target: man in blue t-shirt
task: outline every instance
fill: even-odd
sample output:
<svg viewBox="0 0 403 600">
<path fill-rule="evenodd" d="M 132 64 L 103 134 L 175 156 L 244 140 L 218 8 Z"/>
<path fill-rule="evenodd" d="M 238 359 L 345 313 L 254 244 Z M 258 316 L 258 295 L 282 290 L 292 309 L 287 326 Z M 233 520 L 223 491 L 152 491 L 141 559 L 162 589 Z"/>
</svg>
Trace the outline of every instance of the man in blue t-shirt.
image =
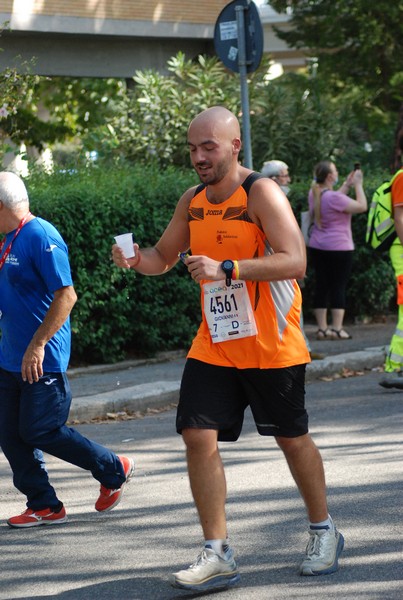
<svg viewBox="0 0 403 600">
<path fill-rule="evenodd" d="M 9 526 L 20 528 L 67 522 L 66 510 L 49 481 L 44 462 L 42 451 L 87 470 L 100 482 L 100 494 L 94 508 L 99 511 L 111 510 L 120 501 L 125 483 L 131 478 L 134 468 L 133 460 L 124 456 L 118 456 L 106 448 L 84 437 L 74 429 L 66 426 L 71 402 L 71 393 L 66 373 L 69 361 L 71 336 L 69 316 L 77 298 L 73 285 L 66 244 L 54 226 L 30 213 L 28 195 L 23 181 L 14 173 L 0 171 L 0 234 L 5 234 L 0 244 L 0 444 L 13 472 L 14 484 L 27 498 L 27 509 L 20 515 L 8 519 Z"/>
</svg>

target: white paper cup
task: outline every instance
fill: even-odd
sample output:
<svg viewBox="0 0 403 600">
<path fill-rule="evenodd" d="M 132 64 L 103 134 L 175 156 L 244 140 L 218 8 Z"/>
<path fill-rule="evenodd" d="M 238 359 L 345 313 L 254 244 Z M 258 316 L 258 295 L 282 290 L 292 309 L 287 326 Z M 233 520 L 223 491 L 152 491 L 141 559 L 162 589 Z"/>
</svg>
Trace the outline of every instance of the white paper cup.
<svg viewBox="0 0 403 600">
<path fill-rule="evenodd" d="M 125 258 L 131 258 L 135 256 L 133 245 L 133 233 L 126 233 L 120 235 L 114 236 L 117 244 L 123 251 Z"/>
</svg>

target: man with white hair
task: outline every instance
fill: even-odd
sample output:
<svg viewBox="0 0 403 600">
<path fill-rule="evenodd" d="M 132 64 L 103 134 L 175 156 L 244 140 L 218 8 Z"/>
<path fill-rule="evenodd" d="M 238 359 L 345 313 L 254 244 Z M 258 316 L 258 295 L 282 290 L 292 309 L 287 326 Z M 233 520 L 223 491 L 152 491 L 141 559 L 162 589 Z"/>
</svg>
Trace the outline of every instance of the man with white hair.
<svg viewBox="0 0 403 600">
<path fill-rule="evenodd" d="M 288 165 L 284 162 L 279 160 L 273 160 L 269 161 L 266 161 L 263 165 L 261 172 L 264 176 L 274 180 L 280 187 L 287 197 L 290 190 L 289 185 L 291 181 L 291 178 L 289 174 L 289 169 Z"/>
<path fill-rule="evenodd" d="M 54 225 L 30 213 L 28 195 L 23 181 L 12 172 L 0 172 L 0 234 L 5 234 L 0 245 L 0 446 L 10 464 L 15 487 L 27 497 L 27 510 L 7 521 L 11 527 L 20 528 L 66 523 L 67 519 L 65 508 L 50 483 L 44 461 L 42 451 L 89 471 L 101 484 L 99 497 L 95 505 L 97 511 L 109 511 L 120 501 L 125 483 L 131 478 L 134 468 L 133 460 L 123 456 L 118 456 L 106 448 L 84 437 L 77 431 L 66 426 L 71 402 L 71 392 L 66 374 L 70 353 L 70 340 L 71 336 L 69 316 L 77 298 L 72 281 L 67 246 Z"/>
</svg>

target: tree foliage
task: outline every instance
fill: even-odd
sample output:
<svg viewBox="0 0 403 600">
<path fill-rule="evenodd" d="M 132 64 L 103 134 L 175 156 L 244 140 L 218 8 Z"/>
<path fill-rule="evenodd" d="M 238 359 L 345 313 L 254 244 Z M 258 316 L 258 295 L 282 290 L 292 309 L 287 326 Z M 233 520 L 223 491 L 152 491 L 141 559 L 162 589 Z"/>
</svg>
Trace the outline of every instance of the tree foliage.
<svg viewBox="0 0 403 600">
<path fill-rule="evenodd" d="M 25 102 L 30 102 L 35 93 L 39 78 L 31 74 L 32 63 L 25 61 L 21 65 L 19 70 L 9 67 L 0 72 L 0 159 L 4 153 L 10 149 L 9 143 L 13 140 L 14 135 L 19 136 L 24 126 L 20 124 L 19 118 Z M 7 24 L 0 28 L 0 37 L 2 32 Z"/>
<path fill-rule="evenodd" d="M 108 152 L 113 151 L 132 160 L 155 160 L 161 164 L 187 164 L 186 131 L 190 120 L 200 111 L 213 105 L 224 104 L 231 110 L 237 113 L 239 109 L 239 94 L 236 81 L 216 58 L 201 56 L 195 61 L 189 60 L 180 52 L 168 61 L 167 66 L 170 75 L 165 75 L 155 70 L 136 71 L 133 78 L 135 85 L 123 100 L 120 113 L 104 128 L 109 140 Z"/>
<path fill-rule="evenodd" d="M 167 63 L 168 75 L 152 70 L 137 71 L 133 79 L 134 87 L 127 87 L 122 80 L 104 80 L 61 78 L 34 78 L 30 88 L 22 78 L 15 80 L 27 86 L 23 99 L 13 105 L 15 111 L 0 123 L 4 131 L 17 145 L 22 142 L 40 148 L 50 144 L 53 149 L 56 162 L 66 168 L 79 165 L 79 157 L 93 150 L 103 159 L 117 158 L 124 161 L 146 164 L 153 163 L 158 168 L 174 165 L 189 166 L 186 138 L 189 121 L 201 110 L 216 104 L 225 105 L 242 119 L 239 75 L 229 72 L 216 57 L 199 56 L 197 60 L 188 60 L 183 53 L 179 53 Z M 347 167 L 356 159 L 368 167 L 385 166 L 385 147 L 392 147 L 391 122 L 390 115 L 366 105 L 360 87 L 352 86 L 340 94 L 329 88 L 325 79 L 314 76 L 313 72 L 288 73 L 273 81 L 267 77 L 271 58 L 264 57 L 259 68 L 249 76 L 248 84 L 251 124 L 251 132 L 254 168 L 259 170 L 264 161 L 276 157 L 288 163 L 294 173 L 304 175 L 312 172 L 313 165 L 322 158 L 330 158 Z M 59 141 L 70 141 L 69 152 L 65 152 Z M 370 144 L 373 151 L 370 155 L 364 151 L 364 143 Z M 48 118 L 42 119 L 43 111 L 48 111 Z"/>
<path fill-rule="evenodd" d="M 289 11 L 291 17 L 289 30 L 281 31 L 275 28 L 277 35 L 293 48 L 305 49 L 308 55 L 318 57 L 320 74 L 336 89 L 340 91 L 357 85 L 368 93 L 368 101 L 383 110 L 397 111 L 401 103 L 403 84 L 403 24 L 401 3 L 388 0 L 378 0 L 374 2 L 363 0 L 273 0 L 269 3 L 279 12 Z"/>
<path fill-rule="evenodd" d="M 55 128 L 60 127 L 66 128 L 70 139 L 78 138 L 86 150 L 96 150 L 100 143 L 96 132 L 120 109 L 120 99 L 126 92 L 126 86 L 124 80 L 111 78 L 106 79 L 85 77 L 81 78 L 54 77 L 41 79 L 37 96 L 44 108 L 48 110 L 49 120 Z"/>
<path fill-rule="evenodd" d="M 363 0 L 331 2 L 327 0 L 289 2 L 277 0 L 271 3 L 278 10 L 293 9 L 290 31 L 278 34 L 296 47 L 310 48 L 306 52 L 318 57 L 318 65 L 296 73 L 288 73 L 275 80 L 268 80 L 269 57 L 265 55 L 258 70 L 248 75 L 248 83 L 254 168 L 260 169 L 263 162 L 275 156 L 289 163 L 294 173 L 307 174 L 318 159 L 329 158 L 336 160 L 341 167 L 359 159 L 367 168 L 384 167 L 392 162 L 393 137 L 402 78 L 401 21 L 395 19 L 396 5 L 383 2 L 363 8 Z M 242 119 L 239 76 L 227 70 L 217 58 L 203 56 L 191 61 L 181 52 L 168 61 L 166 74 L 153 70 L 136 70 L 131 87 L 124 80 L 79 78 L 16 78 L 15 99 L 0 106 L 0 131 L 17 145 L 22 142 L 40 149 L 50 145 L 57 161 L 68 168 L 68 154 L 61 145 L 65 141 L 75 164 L 78 156 L 93 151 L 105 159 L 115 158 L 143 164 L 153 163 L 160 168 L 169 165 L 188 166 L 186 135 L 189 122 L 199 111 L 216 104 L 225 105 Z M 378 5 L 384 9 L 382 19 L 376 19 Z M 0 92 L 4 89 L 3 78 L 0 82 Z"/>
<path fill-rule="evenodd" d="M 275 81 L 268 83 L 262 82 L 254 104 L 254 113 L 252 119 L 252 136 L 253 154 L 259 165 L 275 157 L 289 164 L 293 174 L 304 176 L 311 174 L 314 164 L 325 158 L 329 158 L 348 168 L 356 159 L 365 162 L 369 159 L 363 145 L 368 138 L 368 134 L 357 121 L 350 102 L 341 97 L 335 97 L 324 89 L 319 89 L 317 81 L 305 74 L 300 74 L 288 74 Z"/>
<path fill-rule="evenodd" d="M 122 100 L 121 108 L 99 134 L 104 154 L 147 164 L 151 161 L 162 168 L 170 164 L 184 166 L 189 165 L 186 138 L 189 121 L 201 110 L 216 104 L 224 105 L 242 118 L 239 75 L 228 72 L 216 57 L 199 56 L 197 61 L 187 60 L 184 54 L 179 53 L 168 61 L 168 75 L 153 70 L 137 71 L 134 78 L 135 86 Z M 314 163 L 326 156 L 348 165 L 355 160 L 368 161 L 363 145 L 369 138 L 368 129 L 358 122 L 353 110 L 353 91 L 345 98 L 332 94 L 308 73 L 290 73 L 272 81 L 267 76 L 270 63 L 269 57 L 264 57 L 258 70 L 250 74 L 248 84 L 251 124 L 251 132 L 254 167 L 259 170 L 265 160 L 275 157 L 287 161 L 294 173 L 311 174 Z M 356 103 L 360 94 L 355 88 Z M 377 143 L 384 153 L 383 144 Z"/>
</svg>

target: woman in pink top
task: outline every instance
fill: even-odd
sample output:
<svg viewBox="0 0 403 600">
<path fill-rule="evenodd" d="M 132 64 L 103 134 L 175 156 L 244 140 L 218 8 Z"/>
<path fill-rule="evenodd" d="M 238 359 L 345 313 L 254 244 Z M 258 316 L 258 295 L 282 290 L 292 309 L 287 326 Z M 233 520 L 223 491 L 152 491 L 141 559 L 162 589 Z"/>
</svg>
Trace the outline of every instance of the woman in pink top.
<svg viewBox="0 0 403 600">
<path fill-rule="evenodd" d="M 338 183 L 338 170 L 332 161 L 322 161 L 316 165 L 314 172 L 314 182 L 309 194 L 309 210 L 313 224 L 309 242 L 309 256 L 315 272 L 314 312 L 318 327 L 317 339 L 348 339 L 352 337 L 343 329 L 343 323 L 346 304 L 346 288 L 351 270 L 354 245 L 351 228 L 351 215 L 367 211 L 367 201 L 363 186 L 363 175 L 360 169 L 352 171 L 337 192 L 332 189 Z M 356 199 L 350 198 L 346 193 L 354 186 Z M 331 325 L 328 327 L 328 305 L 331 310 Z"/>
</svg>

